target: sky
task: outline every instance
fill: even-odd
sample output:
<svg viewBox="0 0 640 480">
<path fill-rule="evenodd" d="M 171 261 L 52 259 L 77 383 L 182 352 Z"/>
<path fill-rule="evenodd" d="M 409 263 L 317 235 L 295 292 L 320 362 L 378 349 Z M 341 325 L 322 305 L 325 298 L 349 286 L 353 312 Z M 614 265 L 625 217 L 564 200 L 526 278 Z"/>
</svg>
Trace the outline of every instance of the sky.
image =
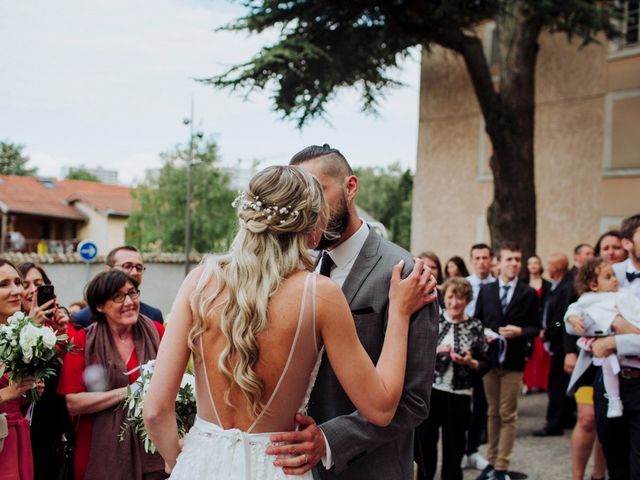
<svg viewBox="0 0 640 480">
<path fill-rule="evenodd" d="M 343 90 L 329 106 L 327 120 L 317 119 L 299 131 L 292 120 L 283 120 L 272 108 L 268 91 L 253 93 L 247 100 L 244 95 L 202 85 L 194 80 L 222 73 L 228 66 L 249 60 L 262 45 L 276 39 L 276 31 L 257 36 L 215 30 L 245 12 L 238 2 L 221 0 L 69 0 L 58 2 L 0 0 L 0 140 L 23 144 L 31 166 L 37 166 L 40 175 L 60 177 L 62 168 L 73 166 L 100 167 L 118 170 L 120 181 L 129 184 L 141 181 L 146 170 L 160 167 L 159 153 L 188 143 L 189 132 L 182 120 L 190 115 L 191 97 L 194 101 L 194 125 L 208 137 L 213 136 L 218 143 L 224 165 L 248 165 L 257 160 L 261 166 L 286 163 L 292 154 L 311 144 L 327 143 L 341 150 L 354 166 L 382 166 L 397 162 L 407 168 L 415 168 L 418 124 L 419 57 L 417 50 L 393 76 L 407 85 L 400 89 L 388 90 L 376 116 L 362 114 L 360 97 L 355 89 Z"/>
</svg>

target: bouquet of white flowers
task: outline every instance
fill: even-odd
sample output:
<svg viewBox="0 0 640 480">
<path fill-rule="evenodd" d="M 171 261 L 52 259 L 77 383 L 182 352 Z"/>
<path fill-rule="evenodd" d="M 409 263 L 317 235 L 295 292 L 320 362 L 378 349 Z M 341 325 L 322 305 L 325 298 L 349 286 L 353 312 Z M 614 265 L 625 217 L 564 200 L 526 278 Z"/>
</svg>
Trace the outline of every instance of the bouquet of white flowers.
<svg viewBox="0 0 640 480">
<path fill-rule="evenodd" d="M 123 407 L 126 411 L 127 416 L 121 428 L 120 441 L 129 428 L 139 435 L 143 443 L 145 451 L 149 453 L 155 453 L 156 449 L 150 439 L 146 430 L 142 416 L 142 412 L 144 404 L 144 398 L 149 387 L 156 360 L 152 360 L 140 366 L 140 375 L 136 381 L 127 388 L 127 394 L 123 402 Z M 184 437 L 195 421 L 196 411 L 195 386 L 195 378 L 190 373 L 184 373 L 182 381 L 176 399 L 176 416 L 179 438 Z"/>
<path fill-rule="evenodd" d="M 32 319 L 21 312 L 17 312 L 8 318 L 7 324 L 0 325 L 0 376 L 7 370 L 11 381 L 19 382 L 26 377 L 33 377 L 36 381 L 54 377 L 56 373 L 54 366 L 62 363 L 59 353 L 71 350 L 73 346 L 67 342 L 67 334 L 57 335 L 52 328 L 34 323 Z M 27 395 L 29 401 L 34 402 L 38 400 L 39 396 L 36 390 L 32 388 Z"/>
</svg>

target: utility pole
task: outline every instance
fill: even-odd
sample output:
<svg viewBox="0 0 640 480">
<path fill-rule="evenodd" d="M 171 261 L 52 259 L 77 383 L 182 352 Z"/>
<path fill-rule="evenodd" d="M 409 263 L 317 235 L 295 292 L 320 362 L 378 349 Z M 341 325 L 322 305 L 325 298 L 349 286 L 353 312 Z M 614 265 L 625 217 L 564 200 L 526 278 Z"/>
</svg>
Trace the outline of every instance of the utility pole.
<svg viewBox="0 0 640 480">
<path fill-rule="evenodd" d="M 194 151 L 194 141 L 197 136 L 198 140 L 204 136 L 200 131 L 194 134 L 193 130 L 194 118 L 194 99 L 192 94 L 191 101 L 191 107 L 190 118 L 185 118 L 183 121 L 184 124 L 189 126 L 189 152 L 187 162 L 187 183 L 186 194 L 185 217 L 185 242 L 184 240 L 185 256 L 184 263 L 185 277 L 187 276 L 190 270 L 191 233 L 191 215 L 192 193 L 192 168 L 194 163 L 193 159 Z"/>
</svg>

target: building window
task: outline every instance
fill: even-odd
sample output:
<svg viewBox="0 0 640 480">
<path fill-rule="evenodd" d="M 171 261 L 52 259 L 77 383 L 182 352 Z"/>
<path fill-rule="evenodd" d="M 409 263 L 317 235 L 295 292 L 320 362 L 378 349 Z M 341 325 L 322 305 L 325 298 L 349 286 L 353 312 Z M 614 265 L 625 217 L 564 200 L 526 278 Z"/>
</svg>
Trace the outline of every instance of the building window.
<svg viewBox="0 0 640 480">
<path fill-rule="evenodd" d="M 640 15 L 640 0 L 627 0 L 622 3 L 623 13 L 623 19 L 621 45 L 623 47 L 631 47 L 640 45 L 639 19 Z"/>
<path fill-rule="evenodd" d="M 637 133 L 640 122 L 640 89 L 629 90 L 610 93 L 605 97 L 605 114 L 604 137 L 603 168 L 605 176 L 626 176 L 631 175 L 636 176 L 640 175 L 640 137 Z"/>
</svg>

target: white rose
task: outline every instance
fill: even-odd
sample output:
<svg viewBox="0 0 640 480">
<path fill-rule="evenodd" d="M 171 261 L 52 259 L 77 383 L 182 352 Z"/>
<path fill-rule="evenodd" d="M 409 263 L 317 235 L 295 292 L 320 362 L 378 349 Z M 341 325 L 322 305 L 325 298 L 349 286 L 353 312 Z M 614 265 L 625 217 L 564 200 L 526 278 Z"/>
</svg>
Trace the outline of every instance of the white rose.
<svg viewBox="0 0 640 480">
<path fill-rule="evenodd" d="M 33 349 L 37 344 L 38 339 L 40 336 L 39 328 L 29 322 L 28 324 L 24 326 L 20 332 L 20 336 L 19 343 L 22 350 L 25 361 L 29 363 L 33 356 Z"/>
<path fill-rule="evenodd" d="M 54 347 L 57 342 L 57 338 L 55 334 L 51 328 L 47 327 L 41 327 L 42 338 L 44 346 L 50 349 Z"/>
<path fill-rule="evenodd" d="M 148 374 L 152 374 L 154 370 L 155 364 L 155 360 L 151 360 L 146 363 L 142 365 L 141 365 L 140 369 L 142 375 Z"/>
<path fill-rule="evenodd" d="M 24 319 L 25 316 L 23 312 L 19 311 L 18 311 L 8 318 L 8 323 L 11 324 L 16 323 Z"/>
<path fill-rule="evenodd" d="M 23 355 L 23 359 L 26 363 L 30 363 L 33 357 L 33 351 L 32 347 L 23 345 L 21 344 L 22 351 Z"/>
</svg>

